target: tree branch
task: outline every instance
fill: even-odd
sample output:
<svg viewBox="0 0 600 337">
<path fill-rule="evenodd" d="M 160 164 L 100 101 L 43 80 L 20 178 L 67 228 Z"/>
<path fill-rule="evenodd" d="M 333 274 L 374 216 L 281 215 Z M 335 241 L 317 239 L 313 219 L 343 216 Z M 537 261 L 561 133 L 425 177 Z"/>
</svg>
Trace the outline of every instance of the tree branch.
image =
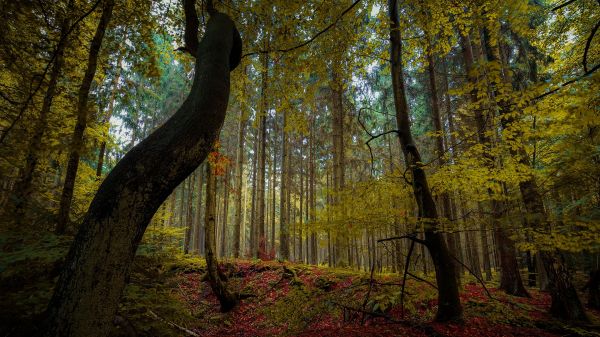
<svg viewBox="0 0 600 337">
<path fill-rule="evenodd" d="M 323 29 L 307 40 L 295 46 L 287 48 L 270 50 L 261 50 L 244 54 L 242 58 L 249 56 L 260 54 L 266 54 L 274 52 L 279 52 L 283 53 L 295 50 L 303 47 L 307 45 L 315 40 L 321 35 L 328 31 L 330 29 L 337 24 L 342 17 L 353 9 L 361 0 L 355 0 L 352 4 L 341 13 L 333 22 Z"/>
<path fill-rule="evenodd" d="M 592 30 L 586 42 L 586 44 L 583 57 L 583 64 L 584 72 L 588 72 L 587 58 L 589 49 L 591 45 L 593 39 L 597 31 L 600 26 L 600 21 L 598 21 Z"/>
<path fill-rule="evenodd" d="M 560 5 L 557 6 L 551 9 L 551 11 L 556 11 L 576 1 L 577 0 L 569 0 L 565 2 Z"/>
<path fill-rule="evenodd" d="M 30 92 L 27 98 L 24 102 L 22 107 L 15 118 L 8 127 L 4 129 L 0 138 L 0 144 L 2 144 L 10 131 L 13 129 L 17 122 L 21 119 L 29 104 L 30 104 L 34 97 L 41 87 L 48 72 L 56 57 L 58 45 L 60 45 L 60 41 L 55 48 L 50 59 L 47 63 L 41 76 L 41 77 L 34 90 Z M 101 0 L 97 0 L 88 11 L 87 11 L 74 22 L 63 36 L 61 36 L 61 39 L 67 39 L 70 33 L 75 29 L 79 22 L 80 22 L 92 13 L 96 9 L 99 4 Z M 70 15 L 70 13 L 66 13 L 66 15 Z"/>
<path fill-rule="evenodd" d="M 183 6 L 185 18 L 184 40 L 185 46 L 177 48 L 177 50 L 183 51 L 188 53 L 194 57 L 196 57 L 196 55 L 199 43 L 198 36 L 199 22 L 197 14 L 195 8 L 195 0 L 183 0 Z"/>
</svg>

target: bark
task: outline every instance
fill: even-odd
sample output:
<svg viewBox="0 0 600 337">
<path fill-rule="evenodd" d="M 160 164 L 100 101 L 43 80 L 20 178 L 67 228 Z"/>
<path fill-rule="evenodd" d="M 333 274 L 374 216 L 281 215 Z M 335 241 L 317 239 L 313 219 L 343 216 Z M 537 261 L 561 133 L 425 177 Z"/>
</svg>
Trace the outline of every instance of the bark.
<svg viewBox="0 0 600 337">
<path fill-rule="evenodd" d="M 571 273 L 566 266 L 562 252 L 555 249 L 549 251 L 544 247 L 538 252 L 548 277 L 548 286 L 552 300 L 550 312 L 554 317 L 567 320 L 589 322 L 588 318 L 571 279 Z M 533 175 L 529 175 L 526 179 L 519 182 L 519 187 L 524 205 L 527 212 L 526 225 L 537 230 L 549 230 L 547 215 L 544 208 L 542 196 Z M 521 165 L 530 166 L 529 159 L 522 143 L 517 143 L 521 133 L 507 132 L 505 136 L 506 143 L 521 144 L 519 147 L 509 146 L 510 155 L 517 159 Z M 499 62 L 503 65 L 500 55 L 498 44 L 493 45 L 490 37 L 491 31 L 484 29 L 484 38 L 487 61 L 492 62 Z M 515 118 L 507 114 L 510 112 L 510 102 L 499 96 L 501 124 L 503 130 L 509 129 Z M 496 87 L 505 86 L 509 88 L 511 81 L 505 68 L 504 72 L 495 77 L 504 82 L 494 83 Z"/>
<path fill-rule="evenodd" d="M 303 167 L 303 140 L 301 135 L 299 138 L 300 144 L 297 145 L 300 149 L 299 176 L 299 224 L 298 232 L 299 246 L 299 251 L 298 258 L 300 262 L 304 262 L 303 250 L 302 237 L 303 233 L 302 233 L 304 209 L 304 189 L 303 178 L 304 174 Z"/>
<path fill-rule="evenodd" d="M 440 115 L 439 100 L 438 100 L 434 58 L 433 58 L 430 49 L 427 54 L 429 82 L 431 101 L 431 109 L 434 128 L 437 134 L 436 137 L 436 154 L 438 157 L 439 166 L 443 167 L 446 163 L 445 157 L 446 153 L 444 141 L 443 132 Z M 455 257 L 453 264 L 457 271 L 458 282 L 460 282 L 460 275 L 458 272 L 460 269 L 460 265 L 458 261 L 460 258 L 460 252 L 457 247 L 458 247 L 457 238 L 460 238 L 455 233 L 451 232 L 446 234 L 447 241 L 452 255 Z M 444 192 L 438 197 L 442 200 L 441 210 L 442 216 L 447 222 L 451 217 L 451 211 L 450 198 L 448 193 Z M 429 40 L 429 48 L 431 49 L 432 40 Z"/>
<path fill-rule="evenodd" d="M 106 114 L 102 117 L 101 124 L 108 125 L 114 110 L 114 104 L 115 100 L 122 69 L 121 64 L 125 52 L 122 50 L 119 54 L 116 65 L 117 67 L 116 73 L 112 80 L 111 86 L 112 88 L 110 93 L 108 106 Z M 96 171 L 96 176 L 101 178 L 102 174 L 103 168 L 106 149 L 107 142 L 104 138 L 100 144 L 98 157 Z M 123 41 L 127 40 L 127 34 L 124 35 Z M 104 137 L 108 137 L 108 129 L 104 136 Z"/>
<path fill-rule="evenodd" d="M 276 205 L 277 173 L 277 158 L 278 156 L 276 142 L 277 144 L 277 136 L 278 128 L 277 117 L 276 113 L 273 117 L 274 132 L 271 147 L 273 150 L 273 154 L 271 174 L 272 183 L 271 184 L 271 192 L 272 197 L 271 202 L 271 219 L 270 217 L 271 225 L 271 245 L 269 254 L 274 256 L 276 250 L 275 231 Z"/>
<path fill-rule="evenodd" d="M 229 198 L 229 179 L 230 171 L 228 166 L 226 169 L 226 173 L 223 180 L 223 188 L 224 192 L 223 199 L 224 199 L 223 206 L 223 214 L 221 232 L 221 240 L 220 255 L 223 259 L 226 255 L 227 231 Z"/>
<path fill-rule="evenodd" d="M 193 234 L 193 249 L 199 256 L 201 253 L 201 248 L 204 244 L 203 239 L 200 234 L 204 232 L 203 229 L 201 215 L 202 196 L 203 178 L 203 171 L 201 167 L 197 171 L 197 182 L 198 198 L 196 206 L 195 224 Z"/>
<path fill-rule="evenodd" d="M 260 145 L 259 154 L 257 190 L 258 206 L 257 227 L 258 225 L 258 246 L 257 257 L 262 258 L 266 253 L 266 238 L 265 234 L 266 216 L 266 191 L 265 187 L 266 183 L 265 179 L 266 171 L 266 147 L 267 125 L 268 110 L 267 99 L 268 77 L 268 62 L 269 64 L 268 54 L 261 54 L 263 67 L 262 74 L 261 101 L 260 120 Z"/>
<path fill-rule="evenodd" d="M 45 336 L 106 336 L 119 304 L 119 300 L 137 248 L 147 225 L 156 211 L 177 185 L 193 172 L 206 157 L 218 135 L 224 120 L 229 96 L 229 72 L 238 65 L 241 57 L 241 40 L 233 22 L 227 15 L 217 13 L 212 15 L 207 25 L 204 37 L 199 45 L 194 81 L 189 95 L 180 108 L 166 123 L 127 153 L 101 184 L 66 258 L 65 266 L 59 278 L 47 311 L 48 316 Z"/>
<path fill-rule="evenodd" d="M 344 112 L 342 102 L 343 97 L 342 86 L 335 69 L 334 69 L 331 87 L 332 134 L 333 148 L 333 205 L 343 209 L 340 194 L 344 187 L 344 167 L 345 163 L 344 154 Z M 348 244 L 348 234 L 343 228 L 337 231 L 335 239 L 335 246 L 336 254 L 335 265 L 338 267 L 345 267 L 349 265 Z M 344 221 L 344 216 L 343 211 L 337 217 L 339 221 Z"/>
<path fill-rule="evenodd" d="M 438 311 L 435 317 L 436 321 L 451 321 L 462 320 L 462 308 L 460 301 L 457 280 L 456 270 L 453 266 L 453 260 L 443 237 L 437 230 L 438 218 L 436 207 L 427 182 L 426 175 L 421 165 L 422 160 L 412 137 L 403 79 L 401 35 L 398 14 L 398 5 L 397 0 L 389 0 L 389 14 L 391 22 L 390 36 L 391 44 L 391 71 L 399 139 L 407 167 L 411 168 L 414 195 L 419 211 L 419 219 L 424 223 L 425 242 L 434 264 L 436 275 L 436 281 L 438 289 Z"/>
<path fill-rule="evenodd" d="M 289 260 L 290 255 L 289 246 L 289 228 L 287 212 L 287 194 L 288 184 L 287 175 L 289 174 L 287 165 L 288 161 L 288 135 L 286 130 L 288 113 L 284 109 L 283 116 L 282 139 L 282 160 L 280 198 L 280 238 L 279 254 L 281 259 L 285 260 Z"/>
<path fill-rule="evenodd" d="M 491 204 L 494 234 L 498 244 L 498 249 L 501 273 L 500 289 L 511 295 L 523 297 L 530 297 L 523 284 L 516 258 L 516 249 L 514 243 L 507 230 L 503 229 L 501 219 L 504 213 L 505 204 L 492 196 L 491 190 L 489 193 L 492 199 Z M 475 115 L 478 139 L 479 143 L 485 146 L 484 158 L 488 166 L 493 169 L 495 163 L 495 159 L 490 153 L 490 138 L 486 135 L 487 129 L 487 125 L 485 118 L 481 112 L 480 104 L 478 104 L 477 90 L 473 89 L 470 96 L 475 110 Z M 475 88 L 477 84 L 477 79 L 474 73 L 474 61 L 472 49 L 468 35 L 461 36 L 461 41 L 465 66 L 469 80 Z M 484 255 L 484 268 L 486 271 L 486 280 L 491 280 L 491 267 L 489 259 L 489 251 L 487 241 L 487 236 L 482 230 L 482 236 Z"/>
<path fill-rule="evenodd" d="M 240 111 L 239 126 L 238 139 L 237 160 L 236 183 L 235 208 L 235 222 L 234 226 L 233 251 L 235 259 L 240 257 L 240 244 L 242 217 L 242 200 L 244 160 L 244 143 L 246 123 L 244 116 L 243 111 Z"/>
<path fill-rule="evenodd" d="M 590 275 L 588 281 L 582 290 L 588 290 L 588 300 L 587 305 L 589 308 L 597 310 L 600 309 L 600 270 L 596 269 L 591 271 L 590 270 Z"/>
<path fill-rule="evenodd" d="M 316 202 L 315 179 L 315 162 L 314 153 L 315 149 L 314 140 L 314 118 L 311 124 L 311 131 L 313 131 L 309 133 L 309 181 L 310 209 L 310 220 L 313 224 L 316 219 Z M 317 234 L 315 230 L 311 230 L 311 264 L 318 265 L 318 259 Z"/>
<path fill-rule="evenodd" d="M 72 136 L 65 179 L 60 202 L 56 231 L 59 234 L 63 234 L 69 221 L 69 217 L 79 163 L 79 161 L 84 144 L 84 133 L 87 126 L 88 112 L 88 99 L 91 85 L 96 73 L 98 59 L 105 32 L 111 19 L 114 5 L 114 0 L 105 0 L 103 4 L 102 14 L 94 36 L 91 43 L 87 66 L 78 94 L 77 117 L 74 132 Z"/>
<path fill-rule="evenodd" d="M 256 214 L 257 208 L 256 204 L 257 194 L 257 178 L 258 148 L 259 144 L 258 135 L 258 129 L 255 129 L 254 137 L 253 154 L 252 177 L 252 186 L 251 209 L 250 232 L 250 245 L 248 253 L 250 257 L 256 257 L 255 253 L 257 252 L 257 239 L 256 220 L 257 216 Z"/>
<path fill-rule="evenodd" d="M 216 178 L 210 161 L 206 166 L 207 181 L 206 194 L 205 227 L 205 255 L 207 266 L 207 277 L 211 287 L 220 304 L 220 308 L 221 312 L 227 312 L 233 309 L 238 304 L 238 299 L 236 295 L 228 290 L 226 281 L 222 279 L 218 269 L 218 262 L 216 256 Z"/>
<path fill-rule="evenodd" d="M 194 179 L 195 175 L 191 175 L 188 179 L 188 195 L 187 202 L 186 223 L 186 227 L 184 243 L 184 254 L 188 254 L 190 250 L 193 230 L 193 187 L 195 182 Z"/>
<path fill-rule="evenodd" d="M 75 4 L 73 0 L 69 0 L 67 4 L 67 10 L 61 23 L 59 40 L 56 47 L 54 60 L 50 74 L 48 85 L 43 101 L 39 116 L 35 122 L 33 134 L 30 139 L 25 160 L 25 165 L 20 176 L 13 189 L 15 220 L 21 222 L 26 210 L 32 191 L 32 183 L 42 147 L 42 140 L 48 125 L 48 119 L 53 101 L 56 94 L 58 81 L 64 65 L 64 55 L 67 43 L 68 32 L 71 24 L 71 13 Z"/>
</svg>

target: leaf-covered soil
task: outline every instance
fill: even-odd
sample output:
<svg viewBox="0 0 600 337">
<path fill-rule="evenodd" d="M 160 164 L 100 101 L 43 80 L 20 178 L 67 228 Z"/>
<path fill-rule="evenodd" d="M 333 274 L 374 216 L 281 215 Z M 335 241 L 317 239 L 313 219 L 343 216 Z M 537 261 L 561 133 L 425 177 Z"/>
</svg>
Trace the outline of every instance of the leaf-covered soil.
<svg viewBox="0 0 600 337">
<path fill-rule="evenodd" d="M 392 274 L 380 274 L 371 279 L 369 273 L 273 261 L 245 260 L 227 261 L 221 264 L 223 274 L 227 276 L 229 287 L 245 297 L 233 311 L 226 313 L 219 312 L 219 304 L 204 276 L 205 263 L 202 259 L 147 251 L 137 256 L 118 314 L 114 322 L 113 336 L 414 336 L 600 336 L 597 325 L 577 326 L 554 320 L 547 313 L 550 302 L 548 294 L 530 288 L 531 298 L 518 298 L 505 295 L 491 286 L 487 290 L 468 276 L 463 281 L 461 297 L 465 312 L 465 322 L 448 324 L 432 323 L 436 308 L 436 290 L 425 282 L 408 279 L 403 297 L 401 291 L 402 277 Z M 49 299 L 68 245 L 68 240 L 49 236 L 40 236 L 33 238 L 0 237 L 0 336 L 29 336 L 39 331 L 45 307 Z M 590 316 L 595 324 L 599 322 L 600 313 L 589 311 Z M 431 282 L 431 275 L 420 275 Z"/>
</svg>

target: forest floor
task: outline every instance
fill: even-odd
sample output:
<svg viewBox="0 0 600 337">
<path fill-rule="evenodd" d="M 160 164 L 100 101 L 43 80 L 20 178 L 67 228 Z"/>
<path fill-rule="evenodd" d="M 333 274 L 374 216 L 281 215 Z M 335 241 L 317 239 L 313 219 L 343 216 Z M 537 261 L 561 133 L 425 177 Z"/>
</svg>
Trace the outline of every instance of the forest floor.
<svg viewBox="0 0 600 337">
<path fill-rule="evenodd" d="M 227 260 L 222 265 L 222 271 L 227 276 L 229 288 L 246 296 L 232 312 L 224 313 L 219 312 L 219 304 L 204 277 L 205 264 L 202 259 L 178 255 L 175 251 L 159 254 L 148 247 L 142 247 L 135 261 L 115 323 L 113 336 L 473 336 L 600 336 L 600 312 L 588 312 L 594 325 L 576 326 L 555 320 L 548 315 L 550 299 L 548 294 L 534 289 L 529 289 L 532 298 L 519 298 L 508 296 L 495 289 L 492 281 L 486 291 L 474 278 L 464 277 L 461 295 L 466 320 L 461 324 L 432 323 L 436 307 L 436 290 L 429 284 L 432 280 L 426 276 L 420 275 L 427 281 L 407 280 L 403 306 L 401 302 L 401 277 L 396 274 L 376 274 L 372 280 L 369 273 L 275 261 L 245 260 Z M 46 235 L 32 237 L 0 234 L 0 336 L 23 336 L 34 334 L 50 296 L 70 239 Z"/>
</svg>

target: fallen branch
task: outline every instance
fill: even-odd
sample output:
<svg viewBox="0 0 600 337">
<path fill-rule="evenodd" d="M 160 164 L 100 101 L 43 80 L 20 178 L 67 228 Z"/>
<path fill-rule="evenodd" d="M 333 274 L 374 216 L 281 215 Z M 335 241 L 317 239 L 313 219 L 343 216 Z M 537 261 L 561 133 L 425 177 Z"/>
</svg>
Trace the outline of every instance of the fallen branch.
<svg viewBox="0 0 600 337">
<path fill-rule="evenodd" d="M 432 287 L 437 290 L 438 288 L 438 287 L 429 281 L 418 276 L 409 272 L 407 272 L 407 276 L 408 275 L 414 278 L 431 286 Z"/>
<path fill-rule="evenodd" d="M 151 317 L 153 318 L 161 321 L 172 327 L 177 329 L 191 336 L 201 337 L 200 336 L 200 335 L 191 330 L 190 330 L 175 323 L 168 321 L 165 319 L 159 316 L 151 310 L 148 310 L 147 314 Z"/>
<path fill-rule="evenodd" d="M 362 309 L 365 310 L 370 294 L 371 293 L 374 280 L 375 261 L 373 261 L 370 272 L 369 287 L 364 300 L 363 302 Z M 365 318 L 365 314 L 363 311 L 363 314 L 361 318 L 361 325 L 364 325 Z"/>
<path fill-rule="evenodd" d="M 359 308 L 355 308 L 351 306 L 346 305 L 333 301 L 329 302 L 340 307 L 347 310 L 354 311 L 364 314 L 370 315 L 376 317 L 384 318 L 390 322 L 408 327 L 417 329 L 423 332 L 429 336 L 437 337 L 446 336 L 443 334 L 441 334 L 433 329 L 431 326 L 405 320 L 399 320 L 394 318 L 387 314 L 370 311 Z"/>
</svg>

